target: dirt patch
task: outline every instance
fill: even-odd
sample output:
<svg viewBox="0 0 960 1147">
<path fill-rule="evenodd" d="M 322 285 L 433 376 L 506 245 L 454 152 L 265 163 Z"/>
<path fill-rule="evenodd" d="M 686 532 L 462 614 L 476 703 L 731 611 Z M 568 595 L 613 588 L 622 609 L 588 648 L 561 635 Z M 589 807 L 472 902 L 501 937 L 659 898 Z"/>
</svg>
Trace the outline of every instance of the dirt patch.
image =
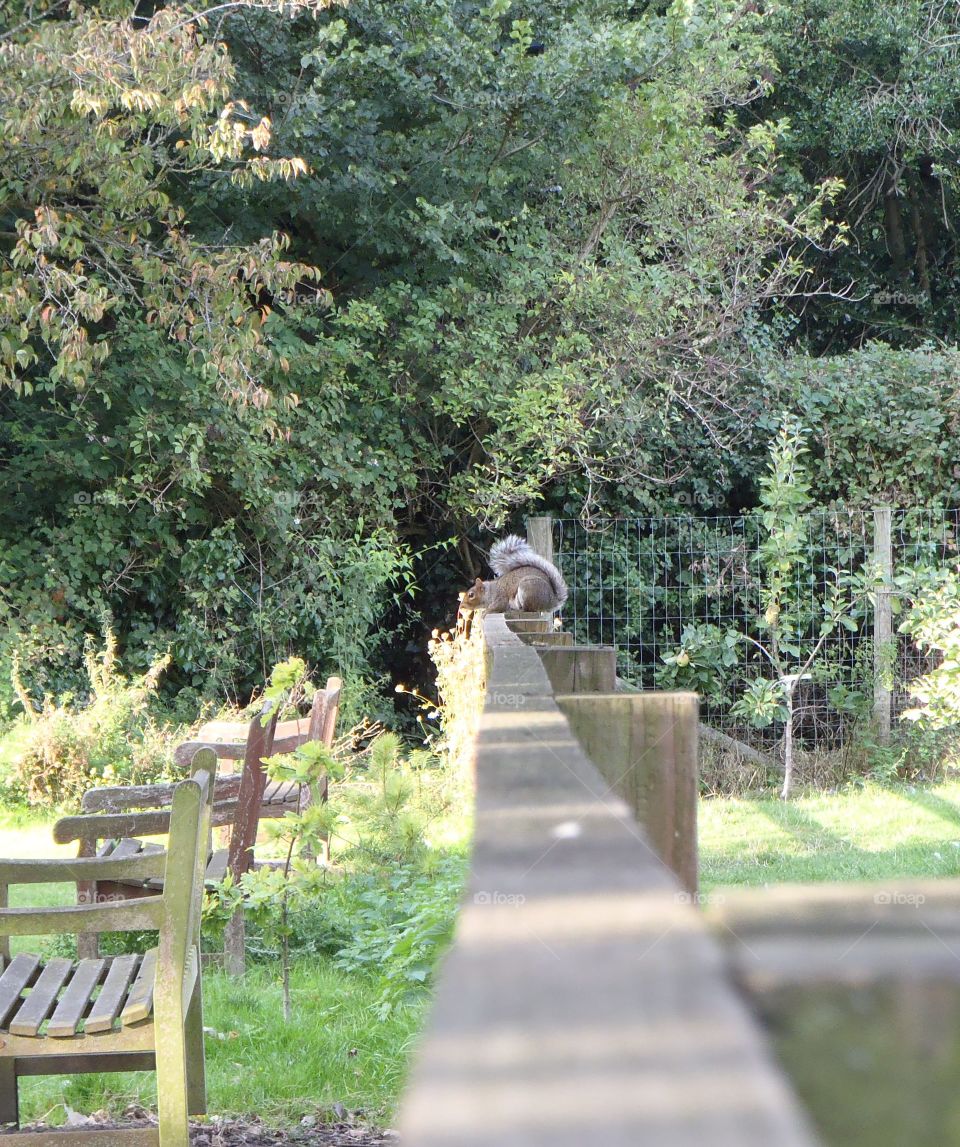
<svg viewBox="0 0 960 1147">
<path fill-rule="evenodd" d="M 399 1147 L 400 1137 L 396 1131 L 376 1129 L 361 1124 L 346 1122 L 322 1123 L 309 1116 L 299 1124 L 281 1129 L 268 1126 L 255 1117 L 247 1119 L 211 1116 L 202 1122 L 191 1122 L 191 1147 Z M 109 1129 L 156 1126 L 156 1117 L 138 1107 L 126 1110 L 117 1122 L 101 1113 L 85 1117 L 69 1111 L 66 1127 Z M 38 1123 L 23 1126 L 22 1131 L 40 1132 L 51 1129 L 46 1125 Z"/>
</svg>

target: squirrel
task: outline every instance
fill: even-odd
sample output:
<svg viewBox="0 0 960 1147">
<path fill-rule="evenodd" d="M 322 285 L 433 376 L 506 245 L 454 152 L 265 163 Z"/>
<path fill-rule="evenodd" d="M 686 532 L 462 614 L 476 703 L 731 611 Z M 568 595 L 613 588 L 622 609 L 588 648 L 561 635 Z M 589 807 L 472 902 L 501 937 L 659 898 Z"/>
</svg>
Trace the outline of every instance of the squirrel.
<svg viewBox="0 0 960 1147">
<path fill-rule="evenodd" d="M 567 600 L 568 590 L 560 571 L 550 562 L 538 554 L 520 536 L 510 535 L 495 544 L 490 551 L 490 564 L 495 576 L 494 580 L 484 581 L 479 577 L 470 589 L 460 594 L 460 608 L 464 611 L 483 609 L 491 613 L 501 613 L 508 609 L 529 612 L 557 612 Z"/>
</svg>

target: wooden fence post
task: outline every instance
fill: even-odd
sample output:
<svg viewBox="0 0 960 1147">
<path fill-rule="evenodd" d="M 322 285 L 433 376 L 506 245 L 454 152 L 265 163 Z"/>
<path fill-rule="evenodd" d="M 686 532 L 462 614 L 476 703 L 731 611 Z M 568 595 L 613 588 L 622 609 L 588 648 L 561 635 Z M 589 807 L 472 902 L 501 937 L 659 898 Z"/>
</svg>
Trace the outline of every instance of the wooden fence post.
<svg viewBox="0 0 960 1147">
<path fill-rule="evenodd" d="M 892 635 L 892 611 L 891 594 L 893 570 L 891 531 L 892 510 L 889 506 L 874 508 L 874 536 L 873 551 L 874 563 L 882 583 L 877 586 L 873 636 L 874 658 L 874 693 L 873 716 L 876 732 L 881 745 L 889 742 L 891 726 L 891 691 L 886 683 L 890 671 L 889 652 Z"/>
<path fill-rule="evenodd" d="M 553 530 L 553 519 L 550 515 L 527 518 L 527 539 L 528 543 L 534 551 L 551 562 L 554 562 Z"/>
<path fill-rule="evenodd" d="M 667 867 L 671 868 L 690 894 L 698 892 L 697 829 L 698 769 L 697 735 L 699 698 L 692 692 L 634 694 L 630 693 L 557 695 L 555 699 L 581 744 L 612 789 L 627 803 L 639 823 L 643 825 L 657 854 Z"/>
</svg>

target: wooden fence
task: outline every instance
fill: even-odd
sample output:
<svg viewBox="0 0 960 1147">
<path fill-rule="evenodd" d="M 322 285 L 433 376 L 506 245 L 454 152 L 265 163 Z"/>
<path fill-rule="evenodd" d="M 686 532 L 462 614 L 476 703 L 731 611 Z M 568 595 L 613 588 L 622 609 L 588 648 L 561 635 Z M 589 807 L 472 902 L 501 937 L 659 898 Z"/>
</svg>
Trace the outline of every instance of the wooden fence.
<svg viewBox="0 0 960 1147">
<path fill-rule="evenodd" d="M 691 694 L 621 694 L 613 691 L 614 651 L 573 645 L 537 620 L 490 615 L 475 636 L 486 643 L 485 705 L 475 742 L 476 830 L 469 889 L 401 1112 L 404 1147 L 774 1147 L 823 1143 L 845 1147 L 940 1147 L 960 1140 L 960 882 L 781 889 L 701 898 L 696 889 L 696 698 Z"/>
</svg>

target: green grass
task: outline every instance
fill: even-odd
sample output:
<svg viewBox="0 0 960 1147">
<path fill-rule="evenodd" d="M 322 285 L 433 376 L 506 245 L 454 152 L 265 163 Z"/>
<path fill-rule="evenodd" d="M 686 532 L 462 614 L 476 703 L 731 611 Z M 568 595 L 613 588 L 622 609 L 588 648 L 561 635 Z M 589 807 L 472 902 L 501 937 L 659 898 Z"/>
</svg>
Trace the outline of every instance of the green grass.
<svg viewBox="0 0 960 1147">
<path fill-rule="evenodd" d="M 960 875 L 960 782 L 954 781 L 934 786 L 863 787 L 807 796 L 785 802 L 776 799 L 708 798 L 700 801 L 699 834 L 702 892 L 723 885 L 758 885 L 792 882 L 848 881 L 919 877 L 952 877 Z"/>
<path fill-rule="evenodd" d="M 0 733 L 0 781 L 10 779 L 16 772 L 17 763 L 24 751 L 29 737 L 29 727 L 25 721 L 18 721 Z"/>
</svg>

